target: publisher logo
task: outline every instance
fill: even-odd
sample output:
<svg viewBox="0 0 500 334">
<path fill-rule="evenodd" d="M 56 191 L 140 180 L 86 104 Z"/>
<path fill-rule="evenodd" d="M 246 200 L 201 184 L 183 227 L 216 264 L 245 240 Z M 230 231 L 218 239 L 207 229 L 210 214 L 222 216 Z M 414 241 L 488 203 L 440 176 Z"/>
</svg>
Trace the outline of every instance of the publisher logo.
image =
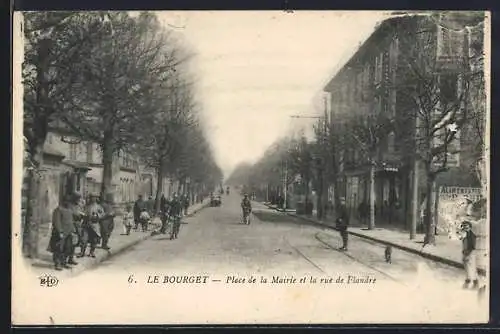
<svg viewBox="0 0 500 334">
<path fill-rule="evenodd" d="M 43 275 L 38 277 L 40 282 L 40 286 L 45 287 L 53 287 L 57 286 L 59 281 L 56 277 L 49 274 L 45 274 Z"/>
</svg>

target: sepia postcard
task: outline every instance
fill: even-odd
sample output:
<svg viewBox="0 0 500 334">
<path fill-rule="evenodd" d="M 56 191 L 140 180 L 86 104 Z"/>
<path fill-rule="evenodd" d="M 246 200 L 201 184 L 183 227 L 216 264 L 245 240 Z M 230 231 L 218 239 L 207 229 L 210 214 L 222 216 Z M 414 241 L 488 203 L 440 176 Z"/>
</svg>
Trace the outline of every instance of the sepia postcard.
<svg viewBox="0 0 500 334">
<path fill-rule="evenodd" d="M 98 325 L 322 324 L 487 323 L 489 318 L 489 235 L 490 13 L 478 11 L 34 11 L 13 13 L 13 58 L 12 325 Z"/>
</svg>

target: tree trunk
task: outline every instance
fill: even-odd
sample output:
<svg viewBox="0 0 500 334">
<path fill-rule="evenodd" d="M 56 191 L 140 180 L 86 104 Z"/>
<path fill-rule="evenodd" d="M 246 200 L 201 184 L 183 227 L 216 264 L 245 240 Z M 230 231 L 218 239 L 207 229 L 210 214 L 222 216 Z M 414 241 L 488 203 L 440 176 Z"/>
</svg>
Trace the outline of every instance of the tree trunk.
<svg viewBox="0 0 500 334">
<path fill-rule="evenodd" d="M 416 237 L 416 233 L 419 215 L 419 194 L 418 187 L 419 183 L 418 178 L 418 160 L 415 158 L 412 175 L 412 212 L 411 219 L 410 236 L 410 240 L 414 240 Z"/>
<path fill-rule="evenodd" d="M 435 220 L 433 216 L 433 209 L 435 194 L 435 179 L 434 175 L 427 175 L 426 190 L 426 203 L 424 216 L 425 232 L 424 244 L 435 245 Z"/>
<path fill-rule="evenodd" d="M 163 191 L 163 170 L 164 170 L 162 161 L 161 163 L 160 161 L 159 167 L 157 169 L 157 188 L 156 192 L 154 208 L 155 208 L 155 213 L 158 213 L 160 210 L 161 198 Z"/>
<path fill-rule="evenodd" d="M 323 219 L 324 215 L 324 203 L 323 199 L 324 193 L 324 189 L 323 174 L 322 170 L 319 170 L 318 187 L 317 207 L 317 217 L 319 220 Z"/>
<path fill-rule="evenodd" d="M 37 110 L 33 124 L 31 125 L 33 128 L 31 140 L 28 144 L 30 157 L 33 166 L 30 166 L 28 173 L 28 195 L 26 203 L 26 210 L 25 221 L 23 230 L 22 247 L 23 253 L 26 257 L 35 258 L 38 256 L 38 248 L 39 228 L 42 218 L 40 214 L 40 196 L 39 191 L 41 179 L 39 174 L 43 161 L 43 148 L 48 130 L 48 116 L 51 112 L 48 108 L 48 102 L 49 88 L 47 79 L 49 63 L 49 54 L 52 42 L 48 39 L 39 40 L 38 51 L 38 57 L 37 76 L 36 94 Z"/>
<path fill-rule="evenodd" d="M 368 229 L 372 231 L 375 227 L 375 165 L 372 161 L 370 168 L 370 211 L 369 224 Z"/>
<path fill-rule="evenodd" d="M 108 194 L 113 194 L 112 187 L 113 170 L 112 170 L 114 150 L 113 145 L 113 132 L 108 130 L 109 131 L 105 131 L 102 145 L 103 155 L 102 159 L 103 165 L 103 172 L 101 188 L 101 197 L 104 198 Z"/>
<path fill-rule="evenodd" d="M 36 258 L 38 255 L 39 228 L 41 221 L 39 202 L 40 198 L 39 193 L 41 179 L 39 173 L 39 166 L 41 166 L 43 161 L 43 143 L 35 147 L 35 153 L 32 157 L 35 166 L 30 168 L 28 171 L 28 181 L 27 179 L 28 187 L 28 195 L 26 203 L 26 211 L 23 230 L 22 246 L 23 254 L 29 258 Z"/>
</svg>

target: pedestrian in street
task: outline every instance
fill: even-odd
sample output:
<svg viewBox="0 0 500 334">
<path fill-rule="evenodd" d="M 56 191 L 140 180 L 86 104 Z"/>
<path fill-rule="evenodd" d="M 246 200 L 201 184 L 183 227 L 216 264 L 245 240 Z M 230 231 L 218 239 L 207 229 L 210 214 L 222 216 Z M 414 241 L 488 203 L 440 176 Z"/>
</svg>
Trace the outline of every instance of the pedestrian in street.
<svg viewBox="0 0 500 334">
<path fill-rule="evenodd" d="M 342 240 L 343 245 L 339 249 L 339 250 L 346 251 L 348 250 L 348 233 L 347 229 L 349 224 L 349 217 L 348 212 L 345 201 L 345 198 L 340 198 L 340 202 L 338 206 L 337 213 L 336 226 L 340 233 Z"/>
<path fill-rule="evenodd" d="M 162 225 L 160 231 L 161 234 L 166 234 L 166 232 L 169 216 L 169 204 L 170 202 L 163 196 L 162 195 L 161 208 L 161 213 L 160 211 L 161 217 L 161 221 Z"/>
<path fill-rule="evenodd" d="M 150 216 L 151 217 L 155 216 L 154 215 L 154 201 L 152 197 L 153 196 L 149 196 L 146 205 L 147 209 Z"/>
<path fill-rule="evenodd" d="M 82 226 L 82 231 L 81 252 L 76 257 L 81 257 L 85 256 L 86 249 L 88 244 L 90 244 L 90 251 L 89 256 L 95 258 L 95 252 L 96 246 L 100 243 L 101 236 L 99 228 L 99 224 L 100 220 L 104 217 L 104 210 L 101 205 L 97 202 L 98 196 L 94 194 L 91 195 L 89 204 L 87 206 L 85 214 L 85 219 Z"/>
<path fill-rule="evenodd" d="M 66 262 L 67 257 L 70 256 L 72 247 L 72 235 L 75 227 L 73 217 L 74 212 L 70 206 L 72 200 L 70 196 L 65 196 L 61 204 L 53 211 L 52 218 L 52 230 L 51 237 L 49 242 L 48 251 L 52 252 L 55 269 L 59 271 L 63 269 L 70 269 Z"/>
<path fill-rule="evenodd" d="M 165 208 L 167 201 L 167 200 L 164 194 L 163 193 L 160 199 L 160 211 L 163 211 L 164 207 Z"/>
<path fill-rule="evenodd" d="M 173 226 L 171 235 L 170 239 L 177 239 L 180 228 L 180 216 L 182 212 L 182 204 L 178 197 L 176 193 L 174 193 L 171 202 L 170 201 L 169 215 L 173 220 Z"/>
<path fill-rule="evenodd" d="M 82 227 L 83 221 L 85 217 L 84 208 L 81 207 L 82 202 L 81 201 L 81 195 L 75 192 L 71 197 L 72 201 L 71 206 L 72 211 L 73 209 L 73 217 L 74 231 L 72 234 L 72 239 L 71 248 L 66 260 L 67 265 L 76 265 L 78 264 L 74 259 L 76 248 L 77 245 L 81 245 L 82 231 Z"/>
<path fill-rule="evenodd" d="M 101 246 L 102 249 L 109 250 L 110 248 L 108 244 L 109 240 L 114 229 L 114 218 L 116 215 L 113 208 L 113 195 L 108 193 L 102 199 L 102 206 L 104 211 L 104 215 L 100 221 L 100 230 L 102 243 Z"/>
<path fill-rule="evenodd" d="M 142 232 L 146 232 L 148 230 L 148 226 L 150 222 L 151 218 L 150 214 L 148 212 L 147 208 L 143 208 L 139 218 L 141 224 L 142 230 Z"/>
<path fill-rule="evenodd" d="M 462 236 L 462 251 L 464 267 L 466 272 L 466 278 L 463 286 L 465 289 L 469 288 L 470 283 L 473 282 L 472 289 L 478 289 L 479 285 L 477 273 L 476 252 L 476 236 L 472 230 L 472 224 L 467 221 L 461 224 Z"/>
<path fill-rule="evenodd" d="M 189 196 L 187 195 L 185 195 L 183 200 L 183 204 L 184 214 L 186 217 L 188 213 L 188 209 L 190 204 Z"/>
<path fill-rule="evenodd" d="M 134 214 L 134 224 L 135 222 L 134 230 L 138 230 L 138 227 L 140 223 L 140 215 L 144 208 L 145 210 L 146 206 L 146 205 L 142 197 L 142 195 L 139 195 L 138 198 L 134 204 L 134 210 L 133 208 Z"/>
<path fill-rule="evenodd" d="M 134 215 L 133 217 L 132 209 L 131 205 L 127 205 L 125 211 L 125 212 L 122 218 L 122 223 L 124 227 L 124 234 L 126 235 L 130 235 L 131 228 L 133 227 Z"/>
</svg>

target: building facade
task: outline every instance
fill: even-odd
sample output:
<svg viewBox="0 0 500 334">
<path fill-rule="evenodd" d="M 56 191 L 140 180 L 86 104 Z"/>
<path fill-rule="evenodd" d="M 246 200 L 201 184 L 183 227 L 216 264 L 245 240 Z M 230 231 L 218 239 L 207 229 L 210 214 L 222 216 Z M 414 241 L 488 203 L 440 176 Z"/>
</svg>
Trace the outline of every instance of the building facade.
<svg viewBox="0 0 500 334">
<path fill-rule="evenodd" d="M 417 64 L 428 62 L 436 65 L 435 71 L 439 71 L 438 97 L 440 101 L 446 99 L 456 99 L 460 92 L 460 70 L 453 65 L 468 56 L 472 39 L 482 38 L 483 34 L 477 34 L 478 29 L 471 31 L 470 26 L 479 27 L 475 18 L 458 15 L 432 17 L 424 15 L 395 17 L 382 22 L 345 65 L 330 81 L 323 90 L 329 94 L 332 128 L 340 133 L 348 131 L 358 124 L 367 125 L 370 119 L 379 119 L 382 115 L 391 125 L 385 128 L 385 132 L 371 142 L 372 146 L 353 143 L 342 145 L 339 154 L 339 193 L 344 196 L 352 215 L 356 216 L 359 205 L 363 202 L 369 203 L 371 163 L 375 163 L 375 201 L 377 222 L 409 228 L 412 203 L 412 178 L 414 166 L 412 162 L 416 148 L 413 140 L 420 128 L 415 117 L 409 116 L 416 111 L 409 107 L 407 92 L 403 89 L 413 65 L 408 59 L 412 59 Z M 477 181 L 470 169 L 474 159 L 468 150 L 475 144 L 470 142 L 469 128 L 466 124 L 449 147 L 448 170 L 438 175 L 437 185 L 477 187 Z M 416 170 L 419 175 L 419 202 L 424 196 L 424 169 L 420 167 Z M 421 49 L 411 49 L 411 45 L 424 45 Z M 423 35 L 429 41 L 421 41 Z"/>
</svg>

